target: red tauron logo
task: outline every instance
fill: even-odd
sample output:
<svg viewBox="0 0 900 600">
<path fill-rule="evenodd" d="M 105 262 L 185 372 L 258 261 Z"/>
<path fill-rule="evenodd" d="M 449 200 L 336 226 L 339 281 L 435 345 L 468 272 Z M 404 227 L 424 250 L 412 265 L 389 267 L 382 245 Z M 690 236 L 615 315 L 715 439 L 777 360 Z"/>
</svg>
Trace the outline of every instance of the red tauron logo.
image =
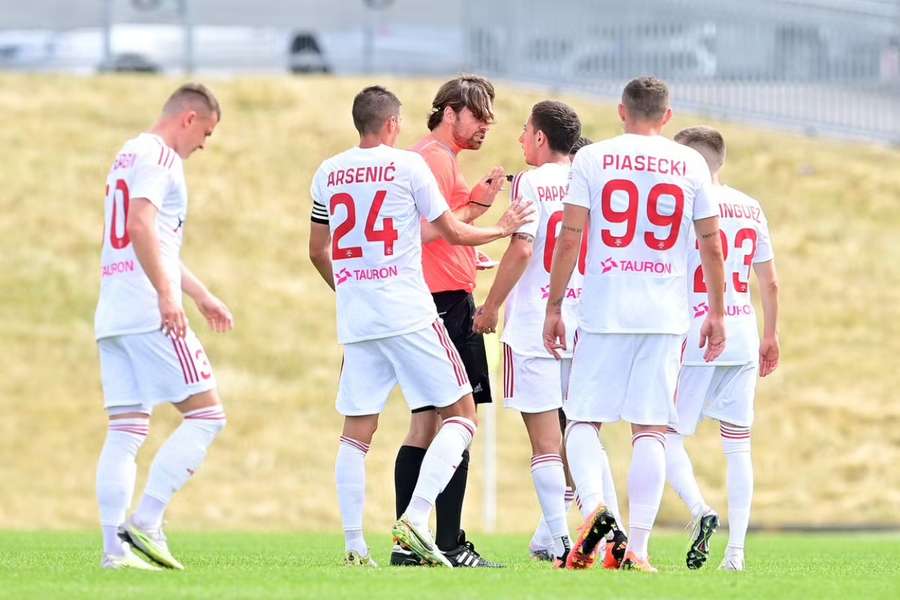
<svg viewBox="0 0 900 600">
<path fill-rule="evenodd" d="M 694 314 L 694 318 L 704 317 L 709 311 L 709 305 L 705 302 L 701 302 L 701 303 L 693 307 Z"/>
<path fill-rule="evenodd" d="M 335 274 L 336 280 L 336 284 L 340 285 L 353 278 L 352 273 L 348 269 L 344 268 Z"/>
<path fill-rule="evenodd" d="M 610 257 L 608 257 L 602 261 L 601 260 L 602 274 L 618 268 L 618 263 Z"/>
</svg>

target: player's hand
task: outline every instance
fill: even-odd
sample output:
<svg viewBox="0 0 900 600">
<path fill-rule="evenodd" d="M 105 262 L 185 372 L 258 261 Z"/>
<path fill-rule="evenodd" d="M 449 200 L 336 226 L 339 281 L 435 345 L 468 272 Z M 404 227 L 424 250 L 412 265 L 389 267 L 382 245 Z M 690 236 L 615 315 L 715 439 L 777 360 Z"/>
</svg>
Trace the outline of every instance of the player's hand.
<svg viewBox="0 0 900 600">
<path fill-rule="evenodd" d="M 469 200 L 481 204 L 488 205 L 492 204 L 497 193 L 500 191 L 505 180 L 505 171 L 502 167 L 496 166 L 471 189 L 469 197 Z"/>
<path fill-rule="evenodd" d="M 705 348 L 704 357 L 704 362 L 712 362 L 721 355 L 725 348 L 725 342 L 726 338 L 724 318 L 710 315 L 707 315 L 700 329 L 699 342 L 699 348 Z"/>
<path fill-rule="evenodd" d="M 502 231 L 503 237 L 508 237 L 526 223 L 534 221 L 536 209 L 530 200 L 522 202 L 515 202 L 510 205 L 496 224 Z"/>
<path fill-rule="evenodd" d="M 489 308 L 489 307 L 483 305 L 476 310 L 473 326 L 473 331 L 476 333 L 495 333 L 498 321 L 498 310 Z"/>
<path fill-rule="evenodd" d="M 208 294 L 196 302 L 198 309 L 207 321 L 208 325 L 213 331 L 221 333 L 227 332 L 233 328 L 234 322 L 233 316 L 231 312 L 224 303 L 212 294 Z"/>
<path fill-rule="evenodd" d="M 560 313 L 552 312 L 548 312 L 545 317 L 543 332 L 543 338 L 544 346 L 555 359 L 560 360 L 561 356 L 558 351 L 561 350 L 566 350 L 566 333 L 565 324 Z"/>
<path fill-rule="evenodd" d="M 780 354 L 780 347 L 777 335 L 770 338 L 763 338 L 760 344 L 759 353 L 759 359 L 760 377 L 765 377 L 773 372 L 778 366 Z"/>
<path fill-rule="evenodd" d="M 188 319 L 183 309 L 177 301 L 170 295 L 161 295 L 158 301 L 163 333 L 176 338 L 184 338 L 188 327 Z"/>
</svg>

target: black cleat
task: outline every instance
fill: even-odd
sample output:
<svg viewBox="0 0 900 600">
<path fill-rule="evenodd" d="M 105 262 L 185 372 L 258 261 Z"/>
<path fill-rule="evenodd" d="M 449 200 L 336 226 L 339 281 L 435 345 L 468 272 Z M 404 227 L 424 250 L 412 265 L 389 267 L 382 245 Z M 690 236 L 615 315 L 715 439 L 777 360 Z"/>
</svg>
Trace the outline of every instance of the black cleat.
<svg viewBox="0 0 900 600">
<path fill-rule="evenodd" d="M 719 521 L 717 514 L 714 512 L 703 516 L 695 521 L 692 531 L 691 540 L 691 544 L 686 557 L 686 564 L 688 568 L 693 570 L 701 568 L 707 560 L 709 556 L 709 540 L 718 527 Z"/>
<path fill-rule="evenodd" d="M 390 558 L 390 566 L 425 566 L 421 559 L 415 554 L 395 544 L 392 549 L 392 552 Z"/>
<path fill-rule="evenodd" d="M 444 556 L 451 562 L 454 568 L 504 568 L 504 565 L 485 559 L 475 550 L 474 545 L 471 541 L 466 540 L 464 531 L 460 529 L 457 547 L 451 550 L 443 552 Z"/>
</svg>

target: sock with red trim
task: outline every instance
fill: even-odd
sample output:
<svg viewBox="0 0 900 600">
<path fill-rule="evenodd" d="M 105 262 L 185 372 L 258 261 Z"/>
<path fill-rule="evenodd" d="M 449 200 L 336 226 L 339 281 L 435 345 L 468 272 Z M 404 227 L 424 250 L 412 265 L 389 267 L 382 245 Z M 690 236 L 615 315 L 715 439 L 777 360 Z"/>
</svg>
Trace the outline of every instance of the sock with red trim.
<svg viewBox="0 0 900 600">
<path fill-rule="evenodd" d="M 720 428 L 723 450 L 727 463 L 728 516 L 729 522 L 729 549 L 743 549 L 749 521 L 754 484 L 750 438 L 751 432 L 749 427 L 737 427 L 721 423 Z"/>
<path fill-rule="evenodd" d="M 570 546 L 569 541 L 569 533 L 566 518 L 565 493 L 566 493 L 565 474 L 560 454 L 544 454 L 532 456 L 531 467 L 532 477 L 544 518 L 550 534 L 554 556 L 562 557 Z"/>
<path fill-rule="evenodd" d="M 696 519 L 708 513 L 711 509 L 705 502 L 696 480 L 691 461 L 683 444 L 683 437 L 676 432 L 666 431 L 666 480 L 687 506 L 693 518 Z"/>
<path fill-rule="evenodd" d="M 106 439 L 98 460 L 96 475 L 96 492 L 99 508 L 101 526 L 103 533 L 103 547 L 106 554 L 121 556 L 124 552 L 121 541 L 118 537 L 118 527 L 123 524 L 133 497 L 137 468 L 135 460 L 138 452 L 149 432 L 149 416 L 137 418 L 110 419 Z"/>
<path fill-rule="evenodd" d="M 634 434 L 632 439 L 633 451 L 628 483 L 629 499 L 629 536 L 628 549 L 635 553 L 641 559 L 647 559 L 649 537 L 659 509 L 665 483 L 666 471 L 665 436 L 662 432 L 652 431 L 643 431 Z"/>
<path fill-rule="evenodd" d="M 365 468 L 365 458 L 369 449 L 369 445 L 357 440 L 341 435 L 335 466 L 336 486 L 345 539 L 345 551 L 357 551 L 362 556 L 368 555 L 368 549 L 363 534 L 363 520 L 365 496 L 366 473 Z"/>
<path fill-rule="evenodd" d="M 157 529 L 161 527 L 164 513 L 174 494 L 181 489 L 200 467 L 206 456 L 209 447 L 227 422 L 222 405 L 216 405 L 198 409 L 184 413 L 182 423 L 170 436 L 158 451 L 151 466 L 147 483 L 141 503 L 133 517 L 135 524 L 143 529 Z"/>
<path fill-rule="evenodd" d="M 607 452 L 603 446 L 603 450 L 600 462 L 602 468 L 603 488 L 603 502 L 615 518 L 620 527 L 623 526 L 616 489 Z"/>
<path fill-rule="evenodd" d="M 598 428 L 591 423 L 586 422 L 570 421 L 567 427 L 565 438 L 566 451 L 570 470 L 580 502 L 581 515 L 590 515 L 604 500 L 603 472 L 602 468 L 598 468 L 598 459 L 606 453 L 598 436 Z"/>
<path fill-rule="evenodd" d="M 542 511 L 541 518 L 528 547 L 532 550 L 552 549 L 553 545 L 553 537 L 547 524 Z M 576 495 L 573 488 L 566 486 L 564 494 L 564 498 L 565 514 L 568 514 L 571 506 L 576 499 Z"/>
<path fill-rule="evenodd" d="M 405 512 L 410 521 L 417 527 L 427 529 L 428 520 L 438 495 L 447 486 L 462 458 L 463 453 L 471 443 L 476 430 L 475 422 L 463 417 L 451 417 L 444 420 L 442 426 L 428 448 L 424 457 L 412 499 Z"/>
</svg>

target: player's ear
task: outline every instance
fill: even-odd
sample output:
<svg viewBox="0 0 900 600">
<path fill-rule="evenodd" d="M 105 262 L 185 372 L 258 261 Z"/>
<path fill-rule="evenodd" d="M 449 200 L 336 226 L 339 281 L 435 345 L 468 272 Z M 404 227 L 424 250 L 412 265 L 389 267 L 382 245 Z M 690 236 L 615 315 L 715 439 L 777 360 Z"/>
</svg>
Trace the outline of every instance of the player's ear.
<svg viewBox="0 0 900 600">
<path fill-rule="evenodd" d="M 660 123 L 663 127 L 664 126 L 668 123 L 672 116 L 672 112 L 671 108 L 667 108 L 662 118 Z"/>
<path fill-rule="evenodd" d="M 627 112 L 625 107 L 623 103 L 618 104 L 618 113 L 621 120 L 621 121 L 625 122 L 627 118 Z"/>
<path fill-rule="evenodd" d="M 444 108 L 443 115 L 443 121 L 453 124 L 457 119 L 457 115 L 453 108 L 449 105 Z"/>
<path fill-rule="evenodd" d="M 190 127 L 194 123 L 198 116 L 196 111 L 190 110 L 183 113 L 182 120 L 182 125 L 186 128 Z"/>
</svg>

